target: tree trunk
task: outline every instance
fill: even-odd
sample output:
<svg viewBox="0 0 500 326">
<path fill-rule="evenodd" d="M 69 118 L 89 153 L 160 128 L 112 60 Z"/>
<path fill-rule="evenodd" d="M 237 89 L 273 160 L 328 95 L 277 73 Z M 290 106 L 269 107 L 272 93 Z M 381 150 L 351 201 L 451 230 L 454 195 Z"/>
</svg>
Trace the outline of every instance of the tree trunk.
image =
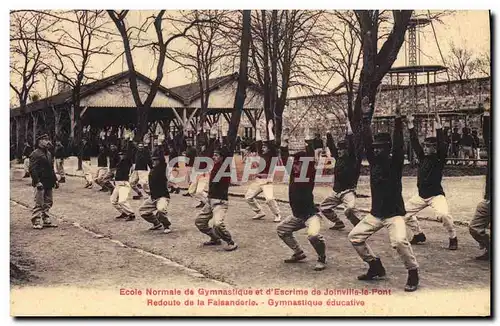
<svg viewBox="0 0 500 326">
<path fill-rule="evenodd" d="M 240 49 L 240 61 L 239 76 L 236 94 L 235 96 L 234 107 L 235 110 L 231 117 L 229 126 L 227 139 L 229 146 L 229 150 L 232 156 L 235 149 L 237 134 L 246 97 L 246 89 L 248 82 L 248 65 L 249 49 L 251 34 L 250 35 L 251 12 L 250 10 L 243 10 L 243 25 Z"/>
<path fill-rule="evenodd" d="M 411 17 L 413 10 L 393 10 L 394 23 L 391 32 L 378 52 L 377 46 L 378 36 L 378 11 L 358 10 L 356 12 L 360 26 L 360 30 L 362 42 L 363 60 L 363 64 L 360 76 L 360 84 L 354 104 L 354 109 L 350 120 L 354 135 L 355 143 L 357 154 L 360 159 L 358 161 L 356 183 L 359 178 L 361 167 L 361 159 L 364 153 L 364 147 L 362 142 L 361 125 L 362 116 L 361 101 L 364 96 L 368 97 L 375 109 L 375 104 L 377 89 L 381 83 L 383 78 L 392 66 L 396 59 L 400 49 L 404 41 L 404 36 L 408 27 L 408 23 Z"/>
</svg>

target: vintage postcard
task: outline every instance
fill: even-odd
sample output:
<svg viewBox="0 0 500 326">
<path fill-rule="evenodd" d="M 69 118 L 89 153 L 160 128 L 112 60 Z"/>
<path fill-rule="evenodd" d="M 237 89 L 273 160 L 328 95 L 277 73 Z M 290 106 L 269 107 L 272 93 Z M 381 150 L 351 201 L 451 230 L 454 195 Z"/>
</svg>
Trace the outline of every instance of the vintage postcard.
<svg viewBox="0 0 500 326">
<path fill-rule="evenodd" d="M 484 10 L 41 10 L 10 10 L 10 316 L 320 316 L 324 317 L 417 316 L 491 316 L 491 131 L 491 12 Z"/>
</svg>

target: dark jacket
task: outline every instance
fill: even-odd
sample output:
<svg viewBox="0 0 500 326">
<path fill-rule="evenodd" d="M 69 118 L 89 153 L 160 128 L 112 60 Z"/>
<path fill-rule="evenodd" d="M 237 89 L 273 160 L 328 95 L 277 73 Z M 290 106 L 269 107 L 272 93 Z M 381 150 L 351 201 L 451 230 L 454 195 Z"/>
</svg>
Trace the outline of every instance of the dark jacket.
<svg viewBox="0 0 500 326">
<path fill-rule="evenodd" d="M 109 154 L 109 168 L 111 169 L 115 169 L 117 166 L 119 159 L 118 151 L 111 151 L 110 149 Z"/>
<path fill-rule="evenodd" d="M 300 171 L 298 175 L 296 175 L 292 172 L 290 177 L 289 190 L 289 200 L 293 216 L 305 220 L 319 211 L 314 204 L 314 197 L 313 193 L 315 176 L 314 157 L 314 154 L 309 154 L 311 161 L 305 161 L 301 164 L 308 164 L 306 175 L 307 182 L 304 182 L 297 180 L 300 176 Z"/>
<path fill-rule="evenodd" d="M 186 166 L 192 167 L 194 164 L 195 159 L 197 155 L 197 151 L 195 147 L 191 146 L 187 148 L 186 152 L 186 156 L 188 160 L 186 164 Z"/>
<path fill-rule="evenodd" d="M 79 158 L 80 156 L 83 161 L 89 161 L 91 156 L 91 148 L 90 143 L 86 142 L 88 143 L 84 144 L 83 143 L 80 145 Z"/>
<path fill-rule="evenodd" d="M 165 162 L 165 151 L 163 147 L 163 145 L 157 145 L 155 146 L 154 147 L 152 153 L 153 156 L 155 156 L 159 157 L 161 162 Z"/>
<path fill-rule="evenodd" d="M 168 180 L 166 174 L 166 166 L 165 162 L 161 162 L 155 167 L 151 169 L 148 176 L 150 192 L 151 199 L 157 199 L 163 197 L 170 198 L 168 190 Z"/>
<path fill-rule="evenodd" d="M 327 134 L 327 145 L 332 155 L 336 159 L 334 170 L 334 179 L 333 190 L 338 193 L 344 191 L 348 189 L 354 189 L 356 184 L 356 168 L 357 160 L 354 146 L 354 142 L 353 135 L 348 135 L 347 138 L 348 145 L 347 154 L 341 157 L 339 156 L 337 148 L 331 134 Z"/>
<path fill-rule="evenodd" d="M 126 158 L 119 160 L 116 167 L 115 180 L 116 181 L 128 181 L 129 179 L 130 170 L 132 165 L 131 161 L 128 157 L 124 157 Z"/>
<path fill-rule="evenodd" d="M 64 146 L 61 144 L 55 146 L 55 150 L 54 157 L 58 159 L 62 159 L 67 157 L 66 154 L 66 152 Z"/>
<path fill-rule="evenodd" d="M 225 156 L 222 161 L 218 163 L 215 163 L 210 173 L 209 184 L 208 198 L 224 200 L 228 200 L 228 191 L 231 179 L 229 176 L 220 177 L 218 181 L 214 180 L 215 176 L 219 173 L 219 171 L 223 166 Z M 230 165 L 227 165 L 224 175 L 228 173 L 230 169 Z M 219 175 L 222 175 L 222 170 Z"/>
<path fill-rule="evenodd" d="M 152 169 L 152 163 L 151 156 L 149 152 L 145 147 L 143 150 L 137 150 L 135 154 L 135 170 L 142 171 L 147 171 L 149 166 L 150 169 Z"/>
<path fill-rule="evenodd" d="M 35 187 L 38 182 L 42 183 L 45 189 L 50 189 L 54 187 L 56 183 L 56 176 L 54 172 L 51 155 L 49 151 L 44 149 L 39 148 L 32 152 L 29 158 L 29 170 L 31 175 L 32 181 L 32 186 Z"/>
<path fill-rule="evenodd" d="M 212 158 L 216 146 L 216 142 L 217 143 L 215 138 L 210 138 L 206 146 L 205 150 L 200 153 L 200 157 L 208 158 Z M 208 163 L 204 162 L 205 161 L 200 161 L 199 165 L 199 169 L 205 169 L 208 167 Z"/>
<path fill-rule="evenodd" d="M 99 152 L 97 159 L 98 167 L 107 167 L 108 165 L 108 154 L 106 149 L 103 149 L 103 150 Z"/>
<path fill-rule="evenodd" d="M 463 134 L 461 139 L 459 143 L 461 146 L 472 147 L 474 146 L 474 139 L 471 134 Z"/>
<path fill-rule="evenodd" d="M 435 196 L 441 195 L 445 195 L 441 184 L 444 166 L 446 162 L 446 153 L 447 155 L 446 145 L 443 139 L 443 134 L 442 129 L 436 129 L 437 146 L 437 150 L 436 154 L 426 156 L 418 140 L 418 137 L 415 128 L 412 129 L 410 129 L 410 139 L 411 145 L 419 161 L 418 166 L 417 186 L 419 192 L 419 196 L 425 199 Z"/>
<path fill-rule="evenodd" d="M 404 216 L 406 212 L 402 195 L 402 183 L 401 181 L 404 162 L 403 137 L 401 118 L 396 118 L 394 124 L 393 139 L 392 156 L 384 158 L 376 158 L 374 154 L 372 144 L 373 140 L 369 120 L 363 120 L 363 133 L 366 155 L 370 165 L 370 182 L 372 203 L 371 214 L 375 217 L 382 219 L 397 216 Z"/>
</svg>

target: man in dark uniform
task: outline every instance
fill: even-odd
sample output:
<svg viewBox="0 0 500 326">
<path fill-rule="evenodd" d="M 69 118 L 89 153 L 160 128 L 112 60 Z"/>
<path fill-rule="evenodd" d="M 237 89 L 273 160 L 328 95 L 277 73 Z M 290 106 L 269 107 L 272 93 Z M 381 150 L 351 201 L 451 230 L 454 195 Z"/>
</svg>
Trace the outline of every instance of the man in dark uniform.
<svg viewBox="0 0 500 326">
<path fill-rule="evenodd" d="M 117 146 L 113 143 L 112 142 L 110 146 L 109 157 L 109 168 L 107 173 L 105 177 L 101 182 L 105 187 L 106 188 L 112 192 L 113 192 L 114 186 L 111 182 L 111 181 L 115 175 L 118 162 L 119 162 L 120 158 L 118 154 L 118 150 Z"/>
<path fill-rule="evenodd" d="M 104 144 L 99 144 L 99 153 L 97 159 L 97 171 L 94 180 L 94 182 L 100 186 L 102 188 L 98 191 L 105 192 L 111 190 L 107 188 L 106 183 L 106 176 L 108 172 L 108 155 L 107 150 Z"/>
<path fill-rule="evenodd" d="M 448 204 L 441 184 L 442 180 L 444 166 L 446 162 L 446 152 L 443 140 L 442 128 L 439 117 L 436 115 L 434 123 L 436 131 L 436 137 L 429 137 L 424 140 L 423 147 L 419 144 L 417 133 L 413 124 L 414 119 L 412 115 L 408 115 L 408 127 L 410 134 L 410 139 L 412 148 L 418 158 L 418 172 L 417 181 L 418 193 L 407 202 L 405 219 L 406 223 L 411 229 L 414 235 L 411 244 L 416 244 L 425 242 L 426 238 L 419 225 L 416 214 L 425 208 L 429 206 L 433 208 L 438 219 L 443 221 L 443 225 L 449 234 L 449 250 L 457 250 L 458 246 L 457 236 L 452 217 L 449 211 Z"/>
<path fill-rule="evenodd" d="M 152 165 L 151 155 L 142 142 L 137 143 L 137 150 L 135 151 L 135 155 L 134 162 L 131 175 L 129 180 L 132 189 L 137 195 L 133 195 L 133 199 L 139 199 L 143 197 L 141 190 L 141 188 L 145 191 L 147 191 L 148 183 L 148 167 L 150 170 L 153 166 Z"/>
<path fill-rule="evenodd" d="M 92 170 L 91 163 L 91 147 L 86 138 L 82 138 L 82 143 L 80 147 L 79 156 L 81 158 L 82 162 L 82 167 L 86 182 L 84 188 L 89 188 L 89 189 L 93 187 L 92 176 L 93 174 L 91 168 Z"/>
<path fill-rule="evenodd" d="M 489 111 L 490 107 L 489 98 L 485 104 L 485 111 L 483 117 L 483 139 L 486 147 L 488 158 L 488 162 L 484 198 L 477 206 L 475 214 L 469 226 L 469 231 L 471 235 L 479 244 L 484 251 L 482 255 L 476 257 L 477 260 L 489 261 L 491 257 L 490 253 L 491 249 L 490 237 L 487 233 L 487 229 L 491 222 L 491 172 L 490 157 L 491 153 L 490 142 L 490 113 Z"/>
<path fill-rule="evenodd" d="M 454 127 L 453 130 L 453 132 L 451 136 L 451 151 L 452 157 L 457 158 L 459 158 L 460 154 L 460 146 L 461 136 L 458 132 L 458 127 Z M 455 161 L 455 164 L 458 165 L 459 163 L 459 161 Z"/>
<path fill-rule="evenodd" d="M 216 147 L 216 135 L 215 130 L 212 130 L 208 140 L 204 139 L 202 144 L 200 144 L 200 160 L 198 166 L 193 167 L 199 169 L 192 173 L 192 181 L 188 191 L 191 196 L 199 201 L 199 204 L 194 208 L 199 208 L 203 207 L 206 203 L 207 199 L 207 189 L 209 177 L 209 172 L 199 172 L 207 170 L 208 165 L 206 161 L 201 160 L 201 158 L 205 159 L 209 158 L 211 159 L 214 151 Z"/>
<path fill-rule="evenodd" d="M 148 178 L 149 187 L 146 191 L 151 196 L 142 203 L 139 209 L 139 212 L 142 218 L 154 225 L 148 230 L 157 230 L 163 227 L 165 235 L 171 232 L 170 226 L 171 224 L 167 216 L 170 198 L 167 186 L 168 180 L 165 172 L 166 170 L 165 162 L 158 156 L 152 156 L 152 168 L 149 173 Z"/>
<path fill-rule="evenodd" d="M 59 183 L 65 183 L 64 158 L 65 160 L 66 156 L 65 149 L 60 140 L 56 140 L 55 151 L 55 155 L 54 153 L 55 160 L 56 172 L 59 177 Z"/>
<path fill-rule="evenodd" d="M 295 263 L 301 261 L 307 257 L 292 233 L 307 227 L 308 240 L 318 255 L 317 263 L 313 269 L 317 271 L 326 269 L 326 247 L 324 237 L 320 234 L 321 224 L 321 218 L 315 205 L 313 192 L 315 179 L 314 152 L 312 146 L 308 146 L 308 150 L 299 152 L 294 155 L 289 187 L 289 200 L 292 211 L 292 216 L 288 217 L 278 225 L 277 230 L 278 235 L 287 246 L 294 251 L 292 257 L 285 260 L 285 263 Z M 305 176 L 302 175 L 304 170 L 306 171 Z"/>
<path fill-rule="evenodd" d="M 123 218 L 127 221 L 131 221 L 135 219 L 135 215 L 132 208 L 128 202 L 128 198 L 131 188 L 130 189 L 129 178 L 130 170 L 132 165 L 131 160 L 127 155 L 126 152 L 118 152 L 119 160 L 116 166 L 116 171 L 114 179 L 115 183 L 115 188 L 114 188 L 110 198 L 111 203 L 115 209 L 116 209 L 122 214 L 116 217 L 118 220 Z"/>
<path fill-rule="evenodd" d="M 30 177 L 29 166 L 29 158 L 32 152 L 33 152 L 33 148 L 31 147 L 27 141 L 24 144 L 23 153 L 22 151 L 23 166 L 25 174 L 24 174 L 23 178 L 27 178 Z"/>
<path fill-rule="evenodd" d="M 245 195 L 245 199 L 255 214 L 252 218 L 254 220 L 259 220 L 266 216 L 261 207 L 255 199 L 260 193 L 263 193 L 267 205 L 274 216 L 274 222 L 279 223 L 281 220 L 280 210 L 276 200 L 274 199 L 273 190 L 274 190 L 273 183 L 274 172 L 277 162 L 277 150 L 271 124 L 268 125 L 269 141 L 262 141 L 260 135 L 259 130 L 256 130 L 256 147 L 259 155 L 265 164 L 264 169 L 258 173 L 255 180 L 250 185 Z"/>
<path fill-rule="evenodd" d="M 349 121 L 347 123 L 347 139 L 339 141 L 336 147 L 331 133 L 327 133 L 327 145 L 332 155 L 335 159 L 334 176 L 334 181 L 332 193 L 320 204 L 320 211 L 334 224 L 330 229 L 335 230 L 339 230 L 345 227 L 344 223 L 340 220 L 335 212 L 335 208 L 340 204 L 344 204 L 344 211 L 345 215 L 350 222 L 354 226 L 358 224 L 360 219 L 359 212 L 355 207 L 356 197 L 355 191 L 356 181 L 356 173 L 357 159 L 354 144 L 353 133 Z"/>
<path fill-rule="evenodd" d="M 416 290 L 419 282 L 418 275 L 418 265 L 410 244 L 407 239 L 404 217 L 406 212 L 402 196 L 402 172 L 404 163 L 403 132 L 401 117 L 397 106 L 396 117 L 394 125 L 392 151 L 390 134 L 386 133 L 376 134 L 373 141 L 370 127 L 373 110 L 367 96 L 362 99 L 362 111 L 363 115 L 362 126 L 363 140 L 368 161 L 370 165 L 370 182 L 372 203 L 371 212 L 356 225 L 349 234 L 348 238 L 360 257 L 369 264 L 369 270 L 364 274 L 358 277 L 359 280 L 371 280 L 385 276 L 385 270 L 380 260 L 365 242 L 370 236 L 384 227 L 387 228 L 391 245 L 398 253 L 408 271 L 408 278 L 404 290 L 410 292 Z"/>
<path fill-rule="evenodd" d="M 58 185 L 57 179 L 53 169 L 52 158 L 48 148 L 50 145 L 50 140 L 48 134 L 43 134 L 36 138 L 37 149 L 30 154 L 29 161 L 29 169 L 32 180 L 32 185 L 34 188 L 34 200 L 35 204 L 32 213 L 31 221 L 34 229 L 41 229 L 44 227 L 56 227 L 56 225 L 52 223 L 47 213 L 53 205 L 52 189 Z"/>
<path fill-rule="evenodd" d="M 229 176 L 222 176 L 223 173 L 229 172 L 230 166 L 228 164 L 226 171 L 222 170 L 225 158 L 232 158 L 232 156 L 225 146 L 220 149 L 215 149 L 213 157 L 214 165 L 211 170 L 209 181 L 209 187 L 207 203 L 198 216 L 195 221 L 196 227 L 203 233 L 209 236 L 210 240 L 202 244 L 206 246 L 221 245 L 221 239 L 225 241 L 227 245 L 224 249 L 227 251 L 233 251 L 239 247 L 233 240 L 231 235 L 225 226 L 224 221 L 228 208 L 228 191 L 231 180 Z M 209 221 L 213 219 L 213 226 L 209 227 Z"/>
</svg>

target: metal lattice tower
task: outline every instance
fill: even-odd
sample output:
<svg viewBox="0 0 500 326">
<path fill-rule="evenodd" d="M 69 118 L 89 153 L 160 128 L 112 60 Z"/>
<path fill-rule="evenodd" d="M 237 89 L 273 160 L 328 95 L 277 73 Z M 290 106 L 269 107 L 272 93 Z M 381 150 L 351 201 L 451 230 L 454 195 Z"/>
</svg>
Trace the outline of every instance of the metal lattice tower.
<svg viewBox="0 0 500 326">
<path fill-rule="evenodd" d="M 409 23 L 408 34 L 408 62 L 409 66 L 414 66 L 418 65 L 417 58 L 417 46 L 418 48 L 416 34 L 417 31 L 416 26 L 416 22 L 413 18 Z M 410 107 L 413 112 L 416 109 L 417 103 L 416 85 L 417 85 L 417 73 L 409 73 L 409 84 L 411 92 L 410 101 Z"/>
</svg>

